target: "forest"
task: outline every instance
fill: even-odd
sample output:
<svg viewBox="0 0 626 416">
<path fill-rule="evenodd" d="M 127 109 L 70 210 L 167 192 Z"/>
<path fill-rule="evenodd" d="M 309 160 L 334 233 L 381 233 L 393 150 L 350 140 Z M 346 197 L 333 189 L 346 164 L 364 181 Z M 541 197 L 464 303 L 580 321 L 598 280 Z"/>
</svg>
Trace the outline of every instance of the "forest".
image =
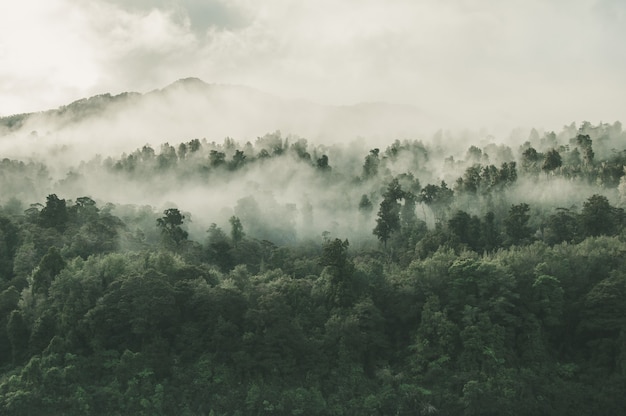
<svg viewBox="0 0 626 416">
<path fill-rule="evenodd" d="M 4 415 L 519 415 L 618 415 L 626 409 L 626 135 L 621 124 L 581 122 L 554 132 L 533 130 L 518 143 L 499 143 L 491 136 L 460 137 L 441 132 L 427 140 L 389 138 L 387 145 L 374 148 L 364 141 L 326 145 L 277 131 L 243 143 L 228 137 L 218 142 L 193 137 L 176 144 L 146 145 L 121 154 L 66 161 L 60 148 L 57 159 L 3 158 L 0 163 L 0 413 Z"/>
</svg>

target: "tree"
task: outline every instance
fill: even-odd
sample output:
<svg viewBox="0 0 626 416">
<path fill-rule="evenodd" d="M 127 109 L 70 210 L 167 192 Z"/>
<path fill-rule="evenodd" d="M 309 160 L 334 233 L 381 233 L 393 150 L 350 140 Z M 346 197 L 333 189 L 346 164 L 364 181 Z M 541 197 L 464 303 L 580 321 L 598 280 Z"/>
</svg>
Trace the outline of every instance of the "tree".
<svg viewBox="0 0 626 416">
<path fill-rule="evenodd" d="M 369 151 L 371 152 L 365 157 L 363 168 L 363 179 L 368 179 L 377 176 L 378 172 L 379 162 L 380 164 L 379 155 L 380 150 L 377 147 Z"/>
<path fill-rule="evenodd" d="M 452 201 L 454 195 L 454 191 L 448 187 L 445 181 L 442 181 L 440 186 L 429 184 L 420 190 L 418 200 L 421 202 L 429 206 L 433 212 L 437 221 L 441 221 L 445 215 L 445 211 Z"/>
<path fill-rule="evenodd" d="M 532 229 L 527 225 L 530 218 L 528 213 L 530 209 L 529 205 L 525 203 L 514 205 L 513 204 L 509 210 L 508 215 L 504 221 L 505 229 L 506 232 L 509 237 L 512 244 L 520 244 L 528 241 L 532 234 Z"/>
<path fill-rule="evenodd" d="M 223 271 L 228 271 L 234 266 L 231 252 L 232 248 L 227 236 L 220 227 L 213 223 L 207 231 L 208 235 L 207 242 L 207 252 L 208 260 L 219 267 Z"/>
<path fill-rule="evenodd" d="M 553 171 L 558 168 L 562 166 L 562 161 L 561 157 L 559 153 L 556 149 L 552 149 L 547 152 L 544 162 L 542 166 L 542 170 L 547 173 Z"/>
<path fill-rule="evenodd" d="M 532 147 L 528 147 L 527 149 L 523 151 L 522 156 L 522 167 L 527 171 L 535 171 L 539 162 L 543 156 L 538 153 L 536 149 Z"/>
<path fill-rule="evenodd" d="M 239 218 L 235 216 L 231 216 L 229 220 L 231 227 L 231 237 L 234 245 L 237 246 L 239 242 L 241 242 L 245 236 L 245 234 L 243 230 L 243 226 Z"/>
<path fill-rule="evenodd" d="M 0 286 L 3 279 L 10 280 L 13 276 L 14 259 L 20 242 L 18 227 L 13 222 L 7 218 L 0 216 Z"/>
<path fill-rule="evenodd" d="M 240 150 L 236 150 L 228 167 L 232 170 L 236 170 L 244 166 L 246 157 L 244 154 L 244 152 Z"/>
<path fill-rule="evenodd" d="M 583 203 L 583 208 L 580 217 L 583 231 L 586 236 L 613 235 L 619 231 L 616 226 L 614 210 L 605 196 L 595 194 Z"/>
<path fill-rule="evenodd" d="M 492 211 L 488 211 L 484 218 L 483 225 L 481 231 L 481 236 L 483 245 L 483 249 L 488 252 L 492 251 L 500 246 L 500 238 L 498 230 L 496 226 L 495 219 L 495 215 Z"/>
<path fill-rule="evenodd" d="M 38 266 L 33 273 L 33 280 L 32 289 L 33 293 L 48 295 L 48 291 L 54 279 L 65 267 L 66 263 L 56 247 L 49 247 L 47 254 L 43 257 Z"/>
<path fill-rule="evenodd" d="M 474 251 L 479 251 L 481 247 L 481 224 L 480 219 L 476 216 L 471 216 L 466 212 L 459 210 L 448 221 L 448 227 L 452 233 L 458 237 L 461 243 L 466 244 Z"/>
<path fill-rule="evenodd" d="M 13 361 L 15 365 L 25 359 L 28 349 L 29 331 L 21 311 L 17 310 L 13 310 L 9 316 L 7 323 L 7 335 L 11 345 Z"/>
<path fill-rule="evenodd" d="M 176 166 L 178 159 L 175 148 L 168 143 L 164 143 L 161 147 L 160 153 L 157 157 L 157 165 L 158 169 L 163 170 L 174 168 Z"/>
<path fill-rule="evenodd" d="M 360 212 L 365 215 L 369 215 L 373 209 L 373 205 L 371 201 L 366 194 L 363 194 L 361 198 L 359 203 L 359 207 L 358 207 Z"/>
<path fill-rule="evenodd" d="M 592 149 L 592 140 L 589 135 L 585 134 L 579 134 L 576 138 L 576 143 L 581 147 L 582 153 L 583 161 L 585 165 L 592 165 L 594 157 L 594 153 Z"/>
<path fill-rule="evenodd" d="M 401 206 L 398 201 L 404 197 L 404 193 L 400 186 L 397 178 L 394 178 L 390 183 L 386 191 L 383 195 L 383 201 L 381 202 L 376 221 L 376 225 L 373 232 L 385 246 L 392 233 L 400 229 L 400 212 Z"/>
<path fill-rule="evenodd" d="M 557 208 L 557 212 L 549 217 L 546 223 L 544 234 L 544 240 L 549 244 L 557 244 L 564 241 L 571 242 L 577 238 L 579 233 L 578 219 L 576 215 L 569 210 L 564 208 Z"/>
<path fill-rule="evenodd" d="M 60 231 L 64 231 L 68 218 L 68 214 L 65 199 L 59 199 L 56 194 L 49 194 L 47 198 L 46 206 L 40 211 L 39 216 L 40 224 L 46 228 L 55 228 Z"/>
<path fill-rule="evenodd" d="M 323 266 L 330 277 L 330 288 L 331 292 L 329 296 L 330 303 L 334 306 L 344 307 L 349 305 L 356 296 L 353 279 L 354 271 L 354 264 L 349 260 L 347 252 L 349 245 L 348 239 L 343 241 L 337 238 L 327 242 L 323 245 L 320 263 Z"/>
<path fill-rule="evenodd" d="M 219 167 L 225 164 L 225 153 L 217 151 L 218 150 L 211 150 L 209 156 L 210 165 L 215 168 Z"/>
<path fill-rule="evenodd" d="M 194 139 L 189 142 L 188 146 L 191 153 L 194 153 L 200 150 L 201 146 L 201 144 L 199 140 L 198 139 Z"/>
<path fill-rule="evenodd" d="M 157 224 L 161 231 L 162 235 L 171 243 L 178 245 L 188 237 L 188 233 L 180 227 L 183 225 L 185 217 L 177 208 L 171 208 L 164 211 L 165 216 L 157 219 Z"/>
<path fill-rule="evenodd" d="M 328 156 L 324 154 L 318 159 L 317 160 L 316 165 L 318 169 L 325 172 L 331 170 L 331 168 L 329 164 L 329 160 Z"/>
</svg>

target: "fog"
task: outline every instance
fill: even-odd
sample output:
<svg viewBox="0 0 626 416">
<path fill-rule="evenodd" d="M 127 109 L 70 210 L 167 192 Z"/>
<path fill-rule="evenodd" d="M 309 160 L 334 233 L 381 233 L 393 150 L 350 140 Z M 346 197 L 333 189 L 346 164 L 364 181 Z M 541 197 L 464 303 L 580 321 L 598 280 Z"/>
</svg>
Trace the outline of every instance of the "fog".
<svg viewBox="0 0 626 416">
<path fill-rule="evenodd" d="M 242 0 L 225 1 L 103 0 L 84 2 L 73 0 L 49 0 L 43 5 L 34 0 L 0 4 L 0 116 L 54 108 L 88 96 L 129 91 L 145 93 L 164 86 L 176 79 L 194 76 L 211 83 L 247 86 L 285 98 L 338 106 L 382 102 L 414 106 L 426 115 L 443 120 L 440 128 L 485 128 L 501 137 L 516 127 L 556 129 L 573 121 L 613 122 L 624 117 L 626 57 L 620 40 L 626 38 L 625 3 L 615 0 L 536 1 L 508 3 L 492 0 L 414 1 L 300 1 L 296 3 L 272 0 L 261 3 Z"/>
<path fill-rule="evenodd" d="M 538 214 L 547 215 L 557 207 L 579 209 L 581 201 L 598 192 L 607 195 L 614 204 L 620 201 L 616 187 L 550 173 L 522 171 L 522 150 L 531 145 L 541 152 L 558 147 L 565 159 L 574 149 L 574 137 L 585 132 L 593 137 L 598 160 L 608 159 L 623 146 L 624 135 L 619 124 L 570 124 L 555 131 L 517 129 L 500 138 L 486 130 L 445 130 L 414 107 L 380 103 L 351 106 L 330 106 L 286 99 L 246 87 L 208 84 L 198 79 L 186 79 L 145 94 L 102 95 L 74 102 L 58 109 L 2 121 L 3 135 L 0 139 L 0 151 L 5 159 L 2 205 L 15 196 L 25 207 L 32 203 L 44 203 L 46 195 L 53 193 L 70 200 L 89 195 L 103 208 L 108 202 L 116 205 L 112 213 L 122 216 L 146 216 L 147 227 L 167 208 L 176 207 L 186 214 L 186 226 L 192 239 L 202 242 L 211 223 L 227 229 L 230 216 L 239 216 L 249 236 L 286 244 L 306 239 L 322 239 L 322 233 L 362 243 L 376 242 L 372 232 L 382 195 L 391 180 L 402 175 L 417 183 L 416 191 L 430 184 L 438 185 L 443 181 L 456 192 L 455 201 L 443 212 L 419 202 L 414 213 L 431 228 L 459 208 L 480 217 L 489 209 L 503 219 L 512 203 L 529 203 Z M 495 196 L 464 194 L 458 182 L 472 166 L 500 165 L 516 161 L 521 178 L 513 184 L 496 192 Z M 377 148 L 376 171 L 368 176 L 365 171 L 365 159 Z M 363 195 L 370 199 L 373 208 L 367 213 L 358 209 Z M 237 150 L 244 156 L 240 164 L 234 164 Z M 192 141 L 199 147 L 191 153 Z M 328 168 L 321 162 L 326 156 Z"/>
<path fill-rule="evenodd" d="M 624 119 L 626 56 L 620 42 L 626 35 L 624 2 L 610 0 L 504 3 L 491 0 L 438 2 L 401 0 L 268 2 L 233 1 L 97 0 L 85 3 L 74 0 L 51 0 L 44 3 L 28 0 L 0 5 L 0 117 L 0 157 L 25 162 L 25 166 L 6 164 L 2 203 L 14 196 L 25 203 L 42 202 L 50 192 L 71 199 L 86 194 L 104 203 L 150 206 L 157 213 L 174 204 L 186 212 L 192 235 L 199 238 L 212 222 L 225 226 L 230 215 L 251 216 L 246 226 L 285 219 L 284 241 L 327 232 L 370 238 L 376 210 L 391 178 L 410 173 L 422 185 L 447 183 L 451 190 L 472 164 L 499 166 L 515 161 L 521 174 L 521 147 L 529 140 L 542 156 L 552 148 L 573 159 L 573 140 L 588 120 L 604 131 L 590 132 L 598 166 L 577 172 L 525 172 L 514 186 L 503 190 L 500 205 L 464 195 L 448 208 L 478 211 L 486 207 L 504 212 L 508 203 L 525 200 L 544 207 L 564 206 L 599 191 L 618 201 L 614 183 L 607 185 L 605 163 L 623 148 L 621 128 L 607 128 Z M 158 158 L 165 143 L 175 147 L 195 139 L 202 141 L 202 157 L 194 161 L 178 158 L 176 167 L 157 172 L 152 161 L 140 162 L 139 172 L 114 168 L 148 145 Z M 307 142 L 310 161 L 290 154 L 258 161 L 266 135 L 278 136 L 286 149 L 302 138 Z M 232 170 L 210 166 L 210 151 L 222 152 L 230 164 L 236 147 L 252 162 Z M 363 178 L 363 163 L 372 149 L 380 149 L 381 167 L 375 178 Z M 365 194 L 375 207 L 368 217 L 358 212 L 358 203 Z M 423 206 L 416 210 L 431 228 L 439 215 Z M 467 158 L 471 145 L 483 150 L 480 159 Z M 332 170 L 321 172 L 317 163 L 325 155 Z M 532 184 L 542 174 L 542 187 Z M 393 154 L 395 141 L 403 148 Z"/>
<path fill-rule="evenodd" d="M 220 142 L 228 136 L 240 142 L 252 141 L 268 132 L 279 131 L 300 135 L 316 142 L 325 144 L 346 143 L 360 137 L 373 143 L 393 138 L 422 137 L 437 126 L 433 120 L 412 106 L 377 103 L 367 103 L 351 106 L 326 106 L 302 100 L 288 100 L 246 87 L 209 84 L 194 78 L 179 81 L 167 87 L 144 94 L 101 95 L 72 103 L 55 111 L 41 112 L 28 117 L 19 129 L 6 132 L 0 140 L 1 151 L 4 155 L 26 157 L 33 155 L 43 157 L 51 154 L 74 161 L 95 154 L 111 156 L 130 151 L 145 144 L 158 145 L 167 142 L 178 142 L 193 138 L 202 138 Z"/>
</svg>

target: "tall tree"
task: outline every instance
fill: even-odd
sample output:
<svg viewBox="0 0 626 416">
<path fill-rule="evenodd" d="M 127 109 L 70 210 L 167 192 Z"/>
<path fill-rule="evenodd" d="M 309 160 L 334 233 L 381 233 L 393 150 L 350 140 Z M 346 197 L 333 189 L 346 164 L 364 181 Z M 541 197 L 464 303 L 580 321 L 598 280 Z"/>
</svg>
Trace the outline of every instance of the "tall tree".
<svg viewBox="0 0 626 416">
<path fill-rule="evenodd" d="M 55 228 L 62 232 L 65 228 L 68 220 L 68 213 L 65 200 L 60 198 L 55 194 L 51 194 L 47 196 L 47 201 L 45 207 L 40 211 L 39 216 L 40 224 L 46 228 Z"/>
<path fill-rule="evenodd" d="M 346 307 L 351 303 L 356 296 L 353 279 L 354 271 L 354 264 L 349 260 L 347 251 L 350 244 L 347 239 L 343 241 L 337 238 L 324 242 L 320 264 L 324 266 L 330 277 L 330 287 L 329 300 L 332 306 Z"/>
<path fill-rule="evenodd" d="M 544 162 L 542 166 L 542 170 L 547 173 L 551 172 L 558 168 L 562 166 L 562 161 L 561 157 L 559 153 L 556 149 L 552 149 L 547 152 Z"/>
<path fill-rule="evenodd" d="M 231 216 L 229 220 L 231 227 L 231 239 L 236 247 L 240 241 L 241 242 L 245 236 L 245 232 L 243 230 L 243 226 L 240 220 L 237 216 Z"/>
<path fill-rule="evenodd" d="M 576 138 L 576 143 L 580 146 L 582 153 L 583 161 L 585 165 L 592 165 L 594 157 L 594 153 L 592 147 L 592 140 L 588 134 L 579 134 Z"/>
<path fill-rule="evenodd" d="M 505 230 L 512 244 L 521 244 L 529 241 L 532 234 L 532 229 L 527 225 L 530 218 L 528 213 L 530 209 L 529 205 L 525 203 L 514 205 L 512 205 L 507 216 L 504 221 Z"/>
<path fill-rule="evenodd" d="M 368 179 L 377 176 L 378 172 L 378 168 L 380 163 L 379 154 L 380 150 L 377 148 L 373 148 L 375 149 L 370 150 L 369 154 L 365 157 L 363 168 L 363 179 Z"/>
<path fill-rule="evenodd" d="M 66 263 L 56 247 L 49 247 L 47 254 L 43 257 L 38 266 L 33 273 L 33 282 L 32 289 L 33 293 L 40 293 L 46 296 L 48 295 L 48 291 L 54 279 L 65 267 Z"/>
<path fill-rule="evenodd" d="M 187 239 L 188 235 L 187 231 L 183 230 L 181 226 L 183 225 L 185 217 L 178 209 L 174 208 L 164 210 L 164 216 L 157 219 L 157 224 L 161 231 L 162 235 L 166 238 L 167 242 L 175 245 L 179 245 L 183 241 Z"/>
<path fill-rule="evenodd" d="M 381 202 L 376 221 L 376 225 L 373 232 L 384 245 L 386 246 L 388 240 L 392 234 L 400 229 L 400 217 L 401 205 L 398 201 L 404 197 L 404 193 L 402 190 L 397 178 L 394 178 L 387 187 L 387 189 L 383 195 L 383 201 Z"/>
<path fill-rule="evenodd" d="M 583 203 L 583 208 L 580 216 L 582 228 L 586 236 L 613 235 L 618 231 L 615 220 L 614 209 L 610 204 L 607 198 L 602 195 L 595 194 Z"/>
</svg>

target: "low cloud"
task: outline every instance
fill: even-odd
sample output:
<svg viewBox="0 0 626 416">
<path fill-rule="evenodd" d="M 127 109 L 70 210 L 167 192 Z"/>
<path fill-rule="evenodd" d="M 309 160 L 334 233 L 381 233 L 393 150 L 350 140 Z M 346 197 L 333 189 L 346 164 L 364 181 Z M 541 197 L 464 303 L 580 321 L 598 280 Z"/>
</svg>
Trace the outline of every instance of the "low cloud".
<svg viewBox="0 0 626 416">
<path fill-rule="evenodd" d="M 304 98 L 326 104 L 350 104 L 360 102 L 385 101 L 416 105 L 440 116 L 450 126 L 482 127 L 505 130 L 519 125 L 557 127 L 575 120 L 612 121 L 623 118 L 626 56 L 619 42 L 626 36 L 623 3 L 615 1 L 596 1 L 503 3 L 491 0 L 441 2 L 433 1 L 311 1 L 291 2 L 272 0 L 260 3 L 248 1 L 144 0 L 130 3 L 119 0 L 99 0 L 87 3 L 74 0 L 49 0 L 44 6 L 30 0 L 0 7 L 0 65 L 0 115 L 56 107 L 78 98 L 104 92 L 148 91 L 190 75 L 212 82 L 247 85 L 288 98 Z"/>
</svg>

